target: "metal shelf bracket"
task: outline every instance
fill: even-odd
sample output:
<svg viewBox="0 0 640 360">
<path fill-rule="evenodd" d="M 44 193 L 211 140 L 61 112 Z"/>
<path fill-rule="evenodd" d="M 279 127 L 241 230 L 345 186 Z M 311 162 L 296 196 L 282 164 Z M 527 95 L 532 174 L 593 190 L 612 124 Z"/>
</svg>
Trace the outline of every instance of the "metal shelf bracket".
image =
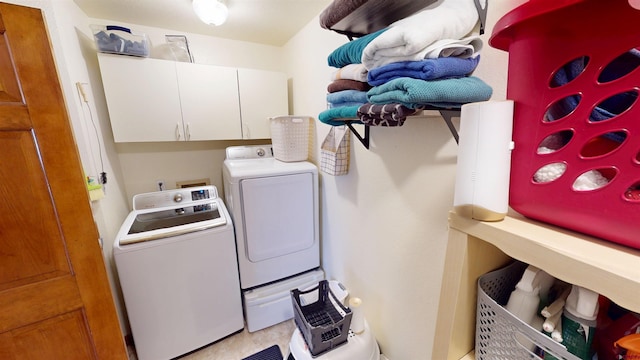
<svg viewBox="0 0 640 360">
<path fill-rule="evenodd" d="M 439 110 L 440 113 L 448 127 L 451 133 L 457 144 L 459 143 L 459 136 L 458 132 L 453 123 L 452 120 L 453 117 L 460 117 L 460 110 L 455 109 L 457 110 Z"/>
<path fill-rule="evenodd" d="M 345 121 L 345 123 L 349 128 L 354 135 L 362 144 L 366 149 L 369 149 L 370 135 L 370 126 L 359 123 L 361 122 L 353 121 Z M 364 136 L 361 135 L 353 126 L 354 123 L 358 123 L 364 126 Z"/>
<path fill-rule="evenodd" d="M 367 150 L 370 146 L 370 126 L 354 120 L 345 120 L 345 123 L 354 135 Z M 453 123 L 452 118 L 456 117 L 460 117 L 460 109 L 437 109 L 444 120 L 457 144 L 459 143 L 459 135 L 458 131 Z M 354 124 L 358 124 L 364 126 L 364 136 L 354 127 Z"/>
</svg>

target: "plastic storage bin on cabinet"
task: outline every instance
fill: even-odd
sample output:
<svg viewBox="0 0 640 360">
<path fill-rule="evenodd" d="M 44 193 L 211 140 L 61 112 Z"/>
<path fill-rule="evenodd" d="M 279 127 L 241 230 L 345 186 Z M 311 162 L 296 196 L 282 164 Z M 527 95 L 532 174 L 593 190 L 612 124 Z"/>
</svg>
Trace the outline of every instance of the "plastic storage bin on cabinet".
<svg viewBox="0 0 640 360">
<path fill-rule="evenodd" d="M 638 31 L 640 11 L 631 7 L 628 0 L 531 0 L 504 15 L 496 24 L 490 42 L 492 46 L 509 52 L 507 98 L 515 101 L 513 138 L 516 146 L 512 154 L 510 207 L 528 217 L 568 228 L 636 248 L 640 248 L 640 136 L 640 104 L 637 100 L 640 83 L 639 53 L 635 48 L 640 46 Z"/>
<path fill-rule="evenodd" d="M 270 124 L 273 153 L 274 157 L 278 160 L 287 162 L 304 161 L 308 159 L 309 133 L 309 125 L 312 118 L 305 116 L 280 116 L 278 117 L 270 118 Z"/>
<path fill-rule="evenodd" d="M 130 29 L 124 27 L 111 25 L 104 26 L 100 25 L 91 25 L 98 52 L 145 57 L 149 57 L 149 42 L 146 34 L 133 33 Z"/>
<path fill-rule="evenodd" d="M 566 350 L 566 348 L 549 337 L 520 320 L 504 308 L 513 290 L 525 271 L 527 264 L 516 261 L 510 265 L 481 276 L 478 281 L 478 292 L 476 322 L 475 351 L 475 358 L 479 360 L 506 360 L 541 359 L 531 351 L 537 347 L 559 359 L 576 360 L 581 360 Z"/>
<path fill-rule="evenodd" d="M 327 280 L 321 280 L 316 288 L 305 291 L 297 289 L 292 290 L 291 293 L 294 310 L 294 320 L 304 339 L 313 357 L 318 356 L 337 347 L 346 343 L 350 327 L 352 315 L 351 310 L 343 305 L 336 297 L 331 290 Z"/>
</svg>

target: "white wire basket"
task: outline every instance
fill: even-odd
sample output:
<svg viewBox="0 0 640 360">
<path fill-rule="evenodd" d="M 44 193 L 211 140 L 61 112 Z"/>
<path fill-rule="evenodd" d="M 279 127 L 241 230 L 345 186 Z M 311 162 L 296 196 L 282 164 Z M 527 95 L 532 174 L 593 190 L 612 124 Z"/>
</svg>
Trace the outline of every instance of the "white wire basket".
<svg viewBox="0 0 640 360">
<path fill-rule="evenodd" d="M 276 159 L 281 161 L 288 162 L 304 161 L 308 159 L 309 136 L 309 129 L 311 118 L 307 116 L 280 116 L 278 117 L 270 118 L 270 124 L 273 154 Z"/>
<path fill-rule="evenodd" d="M 567 351 L 566 347 L 525 323 L 504 308 L 511 293 L 524 272 L 527 264 L 517 261 L 510 265 L 481 276 L 478 281 L 478 295 L 476 321 L 475 356 L 476 360 L 542 360 L 539 356 L 534 353 L 534 349 L 549 356 L 564 360 L 579 360 L 581 359 Z"/>
</svg>

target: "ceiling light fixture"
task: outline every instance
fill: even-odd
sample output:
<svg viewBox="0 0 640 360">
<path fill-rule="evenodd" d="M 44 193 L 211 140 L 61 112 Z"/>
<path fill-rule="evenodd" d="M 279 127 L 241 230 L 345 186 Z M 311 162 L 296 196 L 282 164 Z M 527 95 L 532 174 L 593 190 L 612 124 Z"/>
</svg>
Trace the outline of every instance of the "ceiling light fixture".
<svg viewBox="0 0 640 360">
<path fill-rule="evenodd" d="M 220 0 L 193 0 L 193 7 L 194 11 L 199 18 L 206 24 L 218 26 L 222 24 L 227 20 L 228 14 L 228 9 L 226 5 Z"/>
</svg>

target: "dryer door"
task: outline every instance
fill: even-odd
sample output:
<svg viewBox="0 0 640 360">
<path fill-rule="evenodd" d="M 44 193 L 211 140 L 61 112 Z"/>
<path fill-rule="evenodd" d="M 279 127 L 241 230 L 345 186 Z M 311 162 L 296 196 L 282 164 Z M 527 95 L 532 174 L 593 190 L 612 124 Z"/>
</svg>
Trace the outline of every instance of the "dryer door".
<svg viewBox="0 0 640 360">
<path fill-rule="evenodd" d="M 258 262 L 297 252 L 311 247 L 315 240 L 315 225 L 313 177 L 311 173 L 300 173 L 296 174 L 260 178 L 244 179 L 240 184 L 244 218 L 245 248 L 247 259 L 252 262 Z"/>
</svg>

